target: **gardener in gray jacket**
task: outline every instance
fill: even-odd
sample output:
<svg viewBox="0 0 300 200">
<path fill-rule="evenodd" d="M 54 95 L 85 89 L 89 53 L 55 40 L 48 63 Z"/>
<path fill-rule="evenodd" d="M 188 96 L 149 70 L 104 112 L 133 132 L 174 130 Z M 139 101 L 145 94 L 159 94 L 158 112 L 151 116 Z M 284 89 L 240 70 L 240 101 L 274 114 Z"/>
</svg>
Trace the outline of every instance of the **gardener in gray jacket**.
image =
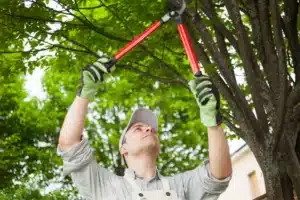
<svg viewBox="0 0 300 200">
<path fill-rule="evenodd" d="M 109 59 L 102 57 L 92 64 L 85 67 L 82 71 L 82 81 L 76 97 L 67 114 L 60 133 L 58 149 L 58 154 L 62 156 L 64 163 L 64 175 L 70 175 L 74 183 L 77 187 L 81 195 L 87 199 L 98 200 L 147 200 L 216 200 L 221 193 L 225 191 L 231 178 L 232 171 L 228 145 L 221 125 L 221 116 L 219 112 L 219 105 L 220 101 L 218 92 L 208 77 L 205 76 L 197 77 L 189 83 L 200 108 L 200 117 L 203 124 L 207 127 L 209 144 L 209 159 L 193 170 L 177 174 L 170 177 L 165 177 L 160 174 L 156 166 L 156 160 L 160 152 L 160 142 L 157 134 L 158 130 L 158 120 L 154 113 L 149 110 L 141 108 L 136 110 L 132 115 L 128 124 L 120 138 L 120 152 L 125 160 L 128 167 L 123 177 L 114 174 L 96 163 L 92 150 L 87 140 L 81 137 L 84 127 L 84 123 L 87 112 L 89 101 L 93 99 L 98 88 L 104 80 L 107 73 L 110 73 L 104 65 Z"/>
</svg>

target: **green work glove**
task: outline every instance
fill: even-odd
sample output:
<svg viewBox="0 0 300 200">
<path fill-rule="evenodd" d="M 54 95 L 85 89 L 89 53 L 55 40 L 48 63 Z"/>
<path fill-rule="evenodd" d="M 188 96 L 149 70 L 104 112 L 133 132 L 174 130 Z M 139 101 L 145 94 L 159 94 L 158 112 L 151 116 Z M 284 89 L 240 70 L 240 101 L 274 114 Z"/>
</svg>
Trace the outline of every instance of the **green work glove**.
<svg viewBox="0 0 300 200">
<path fill-rule="evenodd" d="M 77 96 L 88 99 L 90 100 L 94 98 L 97 92 L 97 91 L 101 86 L 104 81 L 104 75 L 113 71 L 115 67 L 111 67 L 109 71 L 105 66 L 105 64 L 109 62 L 111 60 L 109 58 L 105 56 L 102 52 L 98 52 L 99 59 L 94 63 L 87 66 L 83 68 L 81 75 L 81 79 L 80 84 L 77 91 Z"/>
<path fill-rule="evenodd" d="M 220 97 L 219 93 L 217 89 L 210 79 L 206 76 L 201 76 L 199 77 L 195 77 L 195 79 L 189 82 L 189 84 L 190 88 L 196 99 L 200 109 L 200 117 L 202 122 L 206 127 L 210 127 L 220 125 L 222 122 L 222 117 L 220 111 Z"/>
</svg>

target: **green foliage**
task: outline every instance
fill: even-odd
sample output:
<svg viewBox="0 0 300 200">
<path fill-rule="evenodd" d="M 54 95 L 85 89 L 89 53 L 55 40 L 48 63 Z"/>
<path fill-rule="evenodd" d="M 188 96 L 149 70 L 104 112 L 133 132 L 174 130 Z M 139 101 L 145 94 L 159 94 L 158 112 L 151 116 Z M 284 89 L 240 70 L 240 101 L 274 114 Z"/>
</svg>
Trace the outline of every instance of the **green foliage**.
<svg viewBox="0 0 300 200">
<path fill-rule="evenodd" d="M 20 55 L 13 54 L 0 57 L 1 66 L 0 84 L 1 82 L 0 95 L 1 100 L 0 109 L 0 126 L 1 134 L 0 147 L 1 151 L 0 158 L 1 177 L 0 186 L 3 196 L 9 188 L 12 194 L 16 195 L 15 198 L 8 196 L 4 196 L 0 199 L 35 199 L 29 195 L 36 195 L 39 190 L 28 190 L 13 188 L 18 181 L 21 187 L 32 180 L 32 176 L 40 176 L 35 182 L 41 188 L 47 187 L 48 183 L 53 179 L 57 179 L 59 172 L 55 171 L 62 164 L 56 153 L 57 138 L 58 134 L 57 129 L 60 125 L 65 113 L 64 107 L 57 107 L 50 101 L 46 101 L 42 102 L 36 98 L 28 99 L 27 94 L 24 88 L 24 80 L 22 75 L 24 66 Z"/>
<path fill-rule="evenodd" d="M 29 187 L 21 186 L 18 185 L 13 188 L 7 188 L 3 190 L 0 191 L 0 198 L 3 200 L 12 200 L 10 199 L 19 200 L 29 199 L 32 200 L 41 200 L 39 199 L 48 200 L 64 200 L 75 199 L 74 195 L 71 193 L 75 193 L 73 191 L 69 190 L 67 190 L 63 192 L 60 190 L 56 190 L 52 192 L 50 192 L 46 194 L 42 194 L 40 190 L 38 189 L 33 189 Z M 80 198 L 75 198 L 78 199 Z"/>
</svg>

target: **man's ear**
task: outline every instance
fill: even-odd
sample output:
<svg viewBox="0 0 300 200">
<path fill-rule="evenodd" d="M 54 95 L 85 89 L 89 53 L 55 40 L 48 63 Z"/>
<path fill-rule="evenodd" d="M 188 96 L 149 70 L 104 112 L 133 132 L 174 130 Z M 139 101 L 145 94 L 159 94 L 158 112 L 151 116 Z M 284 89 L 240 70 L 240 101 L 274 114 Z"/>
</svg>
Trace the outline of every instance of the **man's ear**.
<svg viewBox="0 0 300 200">
<path fill-rule="evenodd" d="M 128 152 L 126 148 L 126 146 L 127 145 L 123 144 L 120 150 L 121 155 L 123 155 L 127 153 Z"/>
</svg>

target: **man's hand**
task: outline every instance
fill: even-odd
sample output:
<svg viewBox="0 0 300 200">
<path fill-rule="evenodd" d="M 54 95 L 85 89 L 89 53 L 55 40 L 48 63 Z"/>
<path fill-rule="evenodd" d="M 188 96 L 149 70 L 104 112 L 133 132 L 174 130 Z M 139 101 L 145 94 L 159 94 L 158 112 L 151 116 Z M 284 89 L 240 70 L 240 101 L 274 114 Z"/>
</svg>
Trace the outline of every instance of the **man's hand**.
<svg viewBox="0 0 300 200">
<path fill-rule="evenodd" d="M 94 63 L 87 66 L 82 70 L 81 79 L 80 85 L 77 91 L 77 96 L 88 99 L 90 100 L 94 98 L 98 89 L 102 84 L 103 81 L 104 83 L 104 74 L 112 72 L 115 68 L 113 67 L 108 71 L 105 65 L 109 60 L 110 59 L 105 56 L 104 56 L 102 52 L 99 52 L 98 54 L 100 58 Z"/>
<path fill-rule="evenodd" d="M 217 89 L 212 82 L 207 76 L 202 76 L 200 77 L 195 77 L 195 79 L 189 82 L 189 85 L 196 99 L 200 109 L 200 117 L 202 122 L 206 127 L 210 127 L 219 125 L 222 121 L 222 117 L 219 108 L 220 110 L 220 97 L 219 93 Z"/>
</svg>

